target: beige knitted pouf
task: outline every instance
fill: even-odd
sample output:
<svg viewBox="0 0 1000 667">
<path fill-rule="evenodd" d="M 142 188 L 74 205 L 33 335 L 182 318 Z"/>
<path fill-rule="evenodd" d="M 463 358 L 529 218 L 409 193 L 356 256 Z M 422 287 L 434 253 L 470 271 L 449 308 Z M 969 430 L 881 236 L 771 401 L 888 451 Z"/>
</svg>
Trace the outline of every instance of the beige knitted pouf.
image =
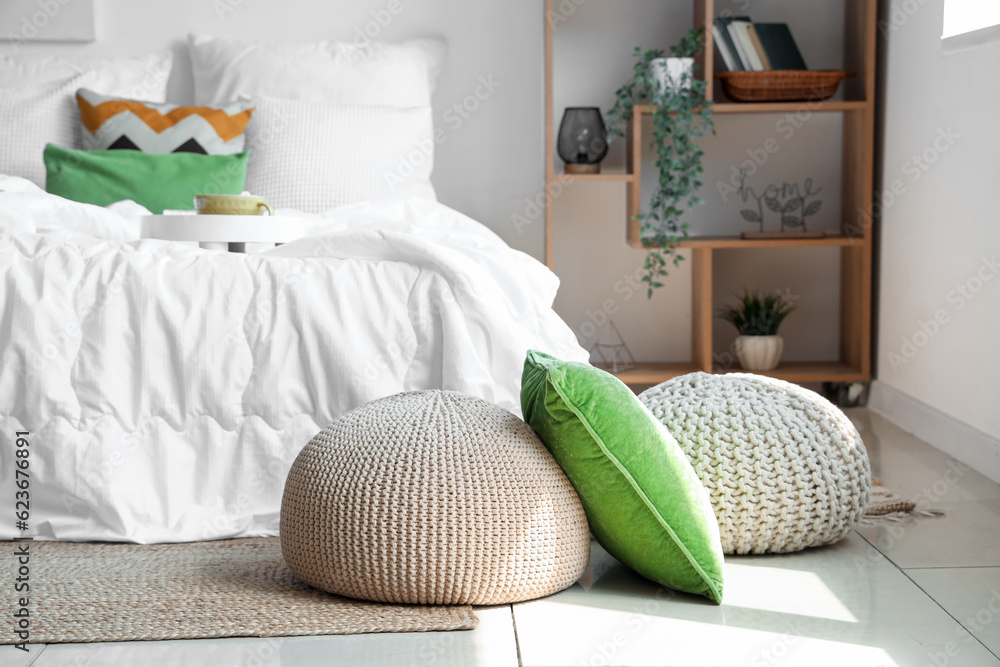
<svg viewBox="0 0 1000 667">
<path fill-rule="evenodd" d="M 587 518 L 574 488 L 532 429 L 514 415 L 483 400 L 446 390 L 399 394 L 375 401 L 345 415 L 315 436 L 299 454 L 290 471 L 283 495 L 280 530 L 282 553 L 290 569 L 305 583 L 328 592 L 360 599 L 395 603 L 492 605 L 512 603 L 551 594 L 572 585 L 584 571 L 590 554 Z"/>
<path fill-rule="evenodd" d="M 678 377 L 642 392 L 639 398 L 678 441 L 710 495 L 719 524 L 724 552 L 738 554 L 791 552 L 840 540 L 862 519 L 869 500 L 871 478 L 868 457 L 859 433 L 843 412 L 820 395 L 792 384 L 758 375 L 694 373 Z"/>
</svg>

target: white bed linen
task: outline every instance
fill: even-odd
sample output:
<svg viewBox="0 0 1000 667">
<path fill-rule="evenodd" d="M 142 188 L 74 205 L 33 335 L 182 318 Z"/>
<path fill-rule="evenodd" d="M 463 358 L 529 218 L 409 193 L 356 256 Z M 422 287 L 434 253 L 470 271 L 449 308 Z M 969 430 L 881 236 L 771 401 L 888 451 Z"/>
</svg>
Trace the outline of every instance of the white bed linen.
<svg viewBox="0 0 1000 667">
<path fill-rule="evenodd" d="M 277 534 L 282 483 L 295 455 L 315 433 L 347 411 L 370 400 L 400 391 L 439 387 L 483 397 L 519 414 L 520 375 L 526 349 L 536 348 L 567 359 L 587 359 L 571 331 L 550 309 L 558 279 L 534 259 L 511 249 L 485 227 L 440 204 L 424 200 L 353 206 L 317 219 L 316 235 L 258 255 L 229 254 L 158 240 L 107 241 L 91 234 L 134 239 L 137 222 L 115 211 L 73 204 L 33 190 L 16 179 L 0 179 L 0 273 L 4 281 L 0 320 L 0 483 L 13 499 L 14 433 L 30 430 L 31 535 L 41 539 L 171 542 Z M 0 522 L 0 540 L 20 536 L 10 521 Z M 120 203 L 119 210 L 134 215 L 137 207 Z"/>
</svg>

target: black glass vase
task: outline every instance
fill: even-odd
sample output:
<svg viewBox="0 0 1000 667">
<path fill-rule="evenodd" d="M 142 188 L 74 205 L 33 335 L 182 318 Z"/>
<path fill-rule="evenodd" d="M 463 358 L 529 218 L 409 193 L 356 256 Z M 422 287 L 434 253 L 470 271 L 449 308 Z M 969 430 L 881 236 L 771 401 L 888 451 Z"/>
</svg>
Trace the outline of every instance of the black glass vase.
<svg viewBox="0 0 1000 667">
<path fill-rule="evenodd" d="M 565 111 L 560 125 L 557 142 L 557 152 L 565 164 L 565 173 L 600 173 L 600 161 L 606 156 L 608 149 L 606 128 L 598 107 L 568 107 Z"/>
</svg>

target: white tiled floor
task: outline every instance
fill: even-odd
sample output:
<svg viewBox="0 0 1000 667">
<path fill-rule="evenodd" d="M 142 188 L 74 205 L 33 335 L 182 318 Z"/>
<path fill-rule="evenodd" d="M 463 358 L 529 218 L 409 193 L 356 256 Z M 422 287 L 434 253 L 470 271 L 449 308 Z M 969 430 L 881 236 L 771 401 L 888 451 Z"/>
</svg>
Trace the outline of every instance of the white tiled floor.
<svg viewBox="0 0 1000 667">
<path fill-rule="evenodd" d="M 728 557 L 725 603 L 722 607 L 660 588 L 629 571 L 596 546 L 590 567 L 579 583 L 556 596 L 511 607 L 479 609 L 480 627 L 468 632 L 270 639 L 236 639 L 110 644 L 33 646 L 30 655 L 0 646 L 0 665 L 44 667 L 90 665 L 278 666 L 336 664 L 468 666 L 621 665 L 844 665 L 943 667 L 1000 665 L 1000 512 L 1000 487 L 864 409 L 849 412 L 866 439 L 876 476 L 902 496 L 923 496 L 926 505 L 946 510 L 947 517 L 914 520 L 888 528 L 862 528 L 838 544 L 788 556 Z"/>
<path fill-rule="evenodd" d="M 514 606 L 520 650 L 524 666 L 587 665 L 745 665 L 768 664 L 811 665 L 923 665 L 930 648 L 957 639 L 961 627 L 884 557 L 867 555 L 867 542 L 854 535 L 831 547 L 783 557 L 732 558 L 727 562 L 725 603 L 717 608 L 683 596 L 672 597 L 617 564 L 587 592 L 579 586 L 543 601 Z M 970 647 L 965 665 L 987 665 L 991 654 L 980 646 Z"/>
<path fill-rule="evenodd" d="M 517 667 L 518 659 L 511 608 L 504 606 L 475 610 L 480 622 L 476 630 L 461 632 L 375 634 L 327 637 L 277 638 L 245 638 L 99 644 L 64 644 L 47 646 L 39 653 L 39 647 L 32 647 L 38 658 L 30 664 L 34 667 L 79 667 L 156 665 L 160 667 L 262 667 L 328 665 L 424 665 L 438 667 Z M 0 666 L 9 664 L 0 659 Z M 12 648 L 0 647 L 6 652 Z"/>
<path fill-rule="evenodd" d="M 1000 604 L 1000 567 L 980 568 L 941 568 L 908 570 L 907 575 L 950 614 L 962 624 L 969 633 L 974 635 L 995 654 L 1000 654 L 1000 626 Z"/>
</svg>

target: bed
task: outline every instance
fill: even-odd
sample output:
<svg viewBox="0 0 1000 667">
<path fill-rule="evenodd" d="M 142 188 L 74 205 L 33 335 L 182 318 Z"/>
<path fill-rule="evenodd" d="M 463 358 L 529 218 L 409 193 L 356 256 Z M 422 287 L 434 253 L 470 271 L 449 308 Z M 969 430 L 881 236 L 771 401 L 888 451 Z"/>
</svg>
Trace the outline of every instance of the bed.
<svg viewBox="0 0 1000 667">
<path fill-rule="evenodd" d="M 378 177 L 358 180 L 329 178 L 330 164 L 316 180 L 289 178 L 281 168 L 283 156 L 259 136 L 256 190 L 267 190 L 281 213 L 308 221 L 306 237 L 249 255 L 206 250 L 194 244 L 140 238 L 141 219 L 152 210 L 136 200 L 88 203 L 52 194 L 30 177 L 34 163 L 14 168 L 0 160 L 0 188 L 0 443 L 0 488 L 15 492 L 16 434 L 29 433 L 30 526 L 23 532 L 11 521 L 0 522 L 0 538 L 172 542 L 277 535 L 283 481 L 296 454 L 316 432 L 348 411 L 371 400 L 402 391 L 445 388 L 484 398 L 519 415 L 520 372 L 528 348 L 583 362 L 589 357 L 551 307 L 559 280 L 534 258 L 512 249 L 485 226 L 440 203 L 428 191 L 431 160 L 423 160 L 405 187 L 384 191 L 384 163 L 412 153 L 411 143 L 427 136 L 429 92 L 417 90 L 402 115 L 379 104 L 328 105 L 312 100 L 288 100 L 279 89 L 271 99 L 239 87 L 245 82 L 215 81 L 212 94 L 256 99 L 278 119 L 332 112 L 348 124 L 355 115 L 363 127 L 388 125 L 410 134 L 378 143 L 382 162 L 364 165 Z M 84 77 L 100 81 L 102 69 L 72 71 L 70 89 Z M 17 97 L 3 77 L 0 62 L 0 101 Z M 423 45 L 417 49 L 427 57 L 438 47 Z M 228 44 L 201 40 L 218 51 Z"/>
</svg>

